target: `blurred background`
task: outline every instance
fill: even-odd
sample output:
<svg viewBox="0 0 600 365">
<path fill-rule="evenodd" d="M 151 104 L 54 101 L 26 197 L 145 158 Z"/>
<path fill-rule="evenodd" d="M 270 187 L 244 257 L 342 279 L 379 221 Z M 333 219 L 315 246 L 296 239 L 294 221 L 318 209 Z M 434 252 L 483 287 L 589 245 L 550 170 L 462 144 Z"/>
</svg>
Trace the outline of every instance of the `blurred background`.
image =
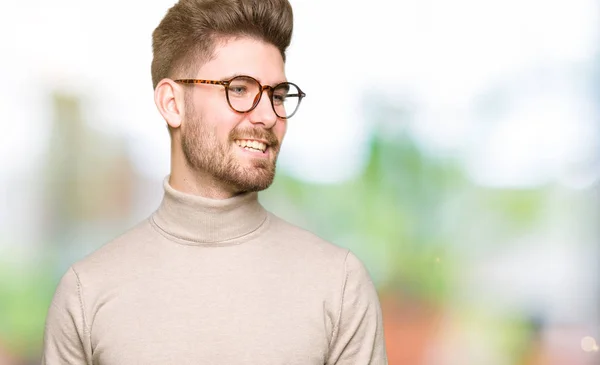
<svg viewBox="0 0 600 365">
<path fill-rule="evenodd" d="M 600 276 L 600 4 L 594 0 L 370 0 L 293 0 L 296 21 L 294 38 L 288 54 L 287 75 L 309 95 L 290 124 L 273 187 L 259 195 L 264 205 L 276 214 L 354 252 L 365 262 L 378 288 L 383 309 L 390 365 L 600 365 Z M 0 365 L 25 365 L 39 362 L 46 313 L 58 280 L 72 263 L 150 215 L 162 199 L 162 180 L 169 172 L 169 135 L 154 104 L 150 72 L 152 32 L 174 0 L 132 1 L 34 1 L 0 3 L 1 77 L 0 98 Z"/>
</svg>

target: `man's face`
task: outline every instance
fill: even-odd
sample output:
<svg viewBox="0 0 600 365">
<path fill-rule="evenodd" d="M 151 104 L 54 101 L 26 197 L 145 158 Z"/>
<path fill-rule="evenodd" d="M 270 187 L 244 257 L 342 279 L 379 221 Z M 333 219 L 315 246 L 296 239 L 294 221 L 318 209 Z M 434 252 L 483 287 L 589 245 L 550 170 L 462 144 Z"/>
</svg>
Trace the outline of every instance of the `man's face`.
<svg viewBox="0 0 600 365">
<path fill-rule="evenodd" d="M 242 114 L 232 110 L 227 101 L 225 87 L 218 85 L 197 84 L 186 88 L 185 117 L 181 127 L 183 153 L 189 166 L 196 173 L 204 176 L 209 175 L 215 183 L 224 184 L 235 193 L 264 190 L 271 184 L 274 178 L 276 161 L 281 143 L 286 131 L 286 121 L 277 117 L 272 108 L 267 92 L 263 93 L 259 105 L 250 112 Z M 226 80 L 238 75 L 246 75 L 255 78 L 263 85 L 275 85 L 286 80 L 284 70 L 284 63 L 279 51 L 275 46 L 248 38 L 233 38 L 216 45 L 214 57 L 200 68 L 196 75 L 189 75 L 190 78 L 214 80 Z M 267 146 L 264 152 L 251 147 L 263 148 Z"/>
</svg>

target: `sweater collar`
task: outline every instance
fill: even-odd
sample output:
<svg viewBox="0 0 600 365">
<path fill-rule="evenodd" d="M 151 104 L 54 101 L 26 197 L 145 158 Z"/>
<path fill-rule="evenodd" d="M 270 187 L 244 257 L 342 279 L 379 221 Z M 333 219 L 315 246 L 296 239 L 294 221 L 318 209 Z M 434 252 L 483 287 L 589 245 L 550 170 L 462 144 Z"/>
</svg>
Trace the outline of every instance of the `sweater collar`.
<svg viewBox="0 0 600 365">
<path fill-rule="evenodd" d="M 176 238 L 196 244 L 203 244 L 218 243 L 243 237 L 257 230 L 267 220 L 267 212 L 258 201 L 258 192 L 244 193 L 231 198 L 221 200 L 202 197 L 181 192 L 170 187 L 168 175 L 163 181 L 164 197 L 159 207 L 152 217 L 155 224 L 165 233 Z"/>
</svg>

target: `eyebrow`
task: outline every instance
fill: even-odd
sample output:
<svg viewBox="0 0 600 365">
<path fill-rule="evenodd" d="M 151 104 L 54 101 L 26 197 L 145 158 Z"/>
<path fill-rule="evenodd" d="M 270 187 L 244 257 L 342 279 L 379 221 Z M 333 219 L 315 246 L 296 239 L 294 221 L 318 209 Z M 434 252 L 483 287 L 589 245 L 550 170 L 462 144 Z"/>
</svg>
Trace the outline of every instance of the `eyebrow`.
<svg viewBox="0 0 600 365">
<path fill-rule="evenodd" d="M 263 85 L 264 85 L 262 81 L 257 77 L 247 74 L 239 73 L 235 73 L 225 77 L 218 79 L 221 81 L 227 81 L 239 76 L 248 76 L 252 77 L 257 80 Z M 288 82 L 287 78 L 282 81 L 278 81 L 272 84 L 271 86 L 274 86 L 283 83 Z"/>
<path fill-rule="evenodd" d="M 223 77 L 218 80 L 222 81 L 226 81 L 231 79 L 235 77 L 242 76 L 250 76 L 248 75 L 247 75 L 239 73 L 234 73 L 236 74 L 233 74 Z"/>
</svg>

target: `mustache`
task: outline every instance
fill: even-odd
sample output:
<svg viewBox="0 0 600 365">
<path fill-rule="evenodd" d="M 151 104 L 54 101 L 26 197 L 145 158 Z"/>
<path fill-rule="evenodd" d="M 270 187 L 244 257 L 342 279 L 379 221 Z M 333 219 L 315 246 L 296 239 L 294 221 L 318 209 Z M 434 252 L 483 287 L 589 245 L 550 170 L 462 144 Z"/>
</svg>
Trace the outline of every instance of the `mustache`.
<svg viewBox="0 0 600 365">
<path fill-rule="evenodd" d="M 266 141 L 271 148 L 277 149 L 279 146 L 279 142 L 276 136 L 271 132 L 261 128 L 246 128 L 244 129 L 237 129 L 233 130 L 230 134 L 230 138 L 232 141 L 238 139 L 255 139 L 262 140 Z"/>
</svg>

